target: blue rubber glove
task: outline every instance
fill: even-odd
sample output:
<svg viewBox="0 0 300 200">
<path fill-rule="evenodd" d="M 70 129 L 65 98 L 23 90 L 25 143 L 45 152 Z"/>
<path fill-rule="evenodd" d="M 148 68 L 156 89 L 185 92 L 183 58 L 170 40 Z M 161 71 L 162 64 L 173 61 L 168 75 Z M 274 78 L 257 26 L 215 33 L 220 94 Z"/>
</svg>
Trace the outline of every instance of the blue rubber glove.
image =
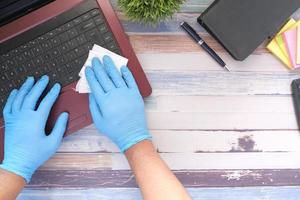
<svg viewBox="0 0 300 200">
<path fill-rule="evenodd" d="M 87 67 L 85 73 L 92 92 L 89 97 L 90 99 L 90 111 L 94 122 L 98 130 L 111 139 L 120 149 L 123 152 L 137 143 L 147 139 L 151 139 L 147 126 L 145 117 L 144 104 L 143 100 L 138 89 L 138 87 L 131 73 L 127 67 L 123 66 L 121 69 L 121 73 L 118 71 L 110 57 L 104 55 L 103 64 L 95 57 L 92 62 L 93 68 Z"/>
<path fill-rule="evenodd" d="M 60 91 L 60 85 L 56 84 L 42 100 L 37 109 L 36 107 L 37 103 L 48 83 L 50 79 L 46 76 L 44 76 L 34 85 L 34 79 L 30 76 L 24 83 L 19 90 L 13 90 L 10 95 L 4 108 L 3 113 L 5 125 L 4 156 L 3 162 L 0 166 L 3 169 L 19 175 L 29 182 L 34 172 L 55 153 L 59 146 L 66 128 L 68 117 L 68 113 L 62 113 L 58 119 L 56 124 L 49 136 L 46 136 L 45 131 L 45 127 L 50 111 L 58 96 Z"/>
</svg>

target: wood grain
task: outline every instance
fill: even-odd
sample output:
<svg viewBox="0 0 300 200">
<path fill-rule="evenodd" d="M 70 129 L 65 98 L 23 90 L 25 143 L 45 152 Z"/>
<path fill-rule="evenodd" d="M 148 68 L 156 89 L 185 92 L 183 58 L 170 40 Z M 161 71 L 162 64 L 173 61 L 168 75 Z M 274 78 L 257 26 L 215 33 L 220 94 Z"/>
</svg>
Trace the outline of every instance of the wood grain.
<svg viewBox="0 0 300 200">
<path fill-rule="evenodd" d="M 160 155 L 172 170 L 180 170 L 184 169 L 188 170 L 201 169 L 276 169 L 296 169 L 300 168 L 300 152 L 248 152 L 210 153 L 204 153 L 200 152 L 194 153 L 187 153 L 182 152 L 178 153 L 160 153 Z M 58 170 L 62 169 L 67 170 L 94 170 L 96 169 L 101 170 L 105 169 L 118 170 L 129 170 L 130 168 L 124 155 L 120 153 L 89 153 L 85 154 L 75 153 L 70 153 L 66 154 L 62 153 L 58 153 L 39 169 L 42 170 Z"/>
<path fill-rule="evenodd" d="M 235 187 L 266 186 L 296 186 L 300 184 L 300 169 L 278 169 L 254 170 L 247 169 L 245 170 L 188 170 L 174 171 L 174 173 L 185 187 Z M 108 188 L 115 187 L 122 188 L 137 187 L 134 176 L 131 171 L 127 170 L 54 170 L 39 170 L 33 177 L 31 183 L 26 187 L 38 189 L 45 188 L 83 188 Z"/>
<path fill-rule="evenodd" d="M 107 169 L 111 168 L 112 164 L 111 157 L 110 155 L 96 154 L 84 154 L 72 153 L 66 154 L 62 153 L 58 153 L 45 163 L 40 169 L 41 170 L 60 170 L 69 169 L 88 170 Z"/>
<path fill-rule="evenodd" d="M 199 47 L 192 39 L 188 37 L 183 33 L 179 35 L 157 35 L 159 34 L 151 35 L 138 35 L 136 34 L 130 35 L 130 41 L 133 46 L 136 53 L 144 52 L 151 53 L 158 53 L 160 52 L 175 53 L 204 52 L 204 50 Z M 205 33 L 200 34 L 207 43 L 215 50 L 222 53 L 226 53 L 225 49 L 210 36 Z M 262 45 L 257 48 L 253 54 L 259 54 L 268 52 L 264 46 L 266 45 Z"/>
<path fill-rule="evenodd" d="M 216 200 L 222 198 L 222 200 L 230 200 L 234 199 L 249 200 L 264 200 L 268 199 L 277 200 L 299 200 L 300 192 L 300 187 L 252 187 L 250 188 L 188 188 L 188 192 L 192 195 L 193 200 Z M 139 190 L 134 188 L 117 188 L 95 189 L 87 189 L 80 189 L 82 190 L 74 189 L 63 190 L 59 189 L 52 189 L 42 190 L 28 189 L 24 190 L 21 196 L 16 200 L 51 200 L 55 199 L 74 200 L 81 200 L 85 199 L 90 200 L 112 200 L 116 199 L 121 200 L 142 200 L 141 195 Z"/>
<path fill-rule="evenodd" d="M 183 71 L 187 72 L 194 71 L 208 71 L 206 72 L 215 71 L 222 72 L 224 71 L 214 60 L 209 58 L 205 52 L 173 53 L 162 52 L 158 53 L 149 53 L 146 49 L 141 51 L 138 56 L 145 71 L 149 71 L 156 70 Z M 256 55 L 250 55 L 247 60 L 242 62 L 233 60 L 228 54 L 218 52 L 222 57 L 228 65 L 231 71 L 236 72 L 264 72 L 268 71 L 290 73 L 290 72 L 287 68 L 283 67 L 282 63 L 269 53 L 265 53 Z"/>
<path fill-rule="evenodd" d="M 215 131 L 211 130 L 203 131 L 198 130 L 192 131 L 176 130 L 172 131 L 168 130 L 151 130 L 151 134 L 153 135 L 154 142 L 157 148 L 158 152 L 165 153 L 189 153 L 230 152 L 300 152 L 300 140 L 298 131 L 250 131 Z M 94 126 L 90 126 L 69 137 L 65 138 L 63 143 L 58 152 L 63 153 L 115 153 L 119 152 L 118 148 L 106 137 L 98 133 Z"/>
</svg>

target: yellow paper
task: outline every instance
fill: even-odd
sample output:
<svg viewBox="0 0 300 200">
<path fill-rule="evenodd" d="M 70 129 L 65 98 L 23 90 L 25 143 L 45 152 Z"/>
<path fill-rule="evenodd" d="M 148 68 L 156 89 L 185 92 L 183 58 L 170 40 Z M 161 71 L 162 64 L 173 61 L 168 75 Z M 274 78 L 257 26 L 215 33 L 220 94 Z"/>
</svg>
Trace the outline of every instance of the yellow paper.
<svg viewBox="0 0 300 200">
<path fill-rule="evenodd" d="M 298 27 L 297 30 L 297 49 L 296 60 L 297 58 L 296 63 L 299 64 L 300 64 L 300 27 Z"/>
<path fill-rule="evenodd" d="M 286 56 L 276 41 L 276 38 L 280 36 L 281 38 L 281 34 L 286 31 L 290 29 L 290 27 L 291 27 L 298 23 L 294 19 L 290 19 L 283 27 L 271 42 L 267 45 L 267 49 L 270 51 L 284 63 L 287 67 L 291 69 L 293 68 L 289 60 L 289 58 L 286 51 Z M 285 49 L 285 46 L 284 47 Z"/>
<path fill-rule="evenodd" d="M 275 38 L 276 41 L 281 50 L 286 57 L 289 58 L 288 52 L 286 48 L 284 40 L 281 34 L 279 36 L 278 34 Z M 284 32 L 291 29 L 298 28 L 296 27 L 300 26 L 300 21 L 299 21 L 295 23 L 286 30 L 282 32 Z"/>
</svg>

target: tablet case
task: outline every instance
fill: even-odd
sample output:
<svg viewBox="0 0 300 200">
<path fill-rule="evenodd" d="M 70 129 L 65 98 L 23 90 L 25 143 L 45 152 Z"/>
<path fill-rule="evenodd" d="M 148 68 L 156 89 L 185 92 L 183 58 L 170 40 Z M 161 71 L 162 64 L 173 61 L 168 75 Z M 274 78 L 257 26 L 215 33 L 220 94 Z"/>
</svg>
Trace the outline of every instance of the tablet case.
<svg viewBox="0 0 300 200">
<path fill-rule="evenodd" d="M 265 39 L 270 38 L 276 34 L 285 23 L 290 16 L 300 7 L 300 0 L 216 0 L 202 13 L 198 19 L 198 23 L 204 27 L 212 36 L 216 38 L 231 55 L 237 60 L 243 60 L 249 56 Z"/>
</svg>

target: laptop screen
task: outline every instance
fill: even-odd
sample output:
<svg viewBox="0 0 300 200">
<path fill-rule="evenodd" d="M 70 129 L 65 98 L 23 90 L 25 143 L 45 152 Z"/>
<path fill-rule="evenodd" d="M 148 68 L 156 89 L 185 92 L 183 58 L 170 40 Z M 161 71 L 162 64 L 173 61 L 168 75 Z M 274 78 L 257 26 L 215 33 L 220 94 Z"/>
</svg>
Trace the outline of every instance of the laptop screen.
<svg viewBox="0 0 300 200">
<path fill-rule="evenodd" d="M 34 10 L 39 8 L 44 5 L 49 3 L 50 2 L 55 1 L 53 0 L 0 0 L 0 26 L 2 26 Z"/>
</svg>

